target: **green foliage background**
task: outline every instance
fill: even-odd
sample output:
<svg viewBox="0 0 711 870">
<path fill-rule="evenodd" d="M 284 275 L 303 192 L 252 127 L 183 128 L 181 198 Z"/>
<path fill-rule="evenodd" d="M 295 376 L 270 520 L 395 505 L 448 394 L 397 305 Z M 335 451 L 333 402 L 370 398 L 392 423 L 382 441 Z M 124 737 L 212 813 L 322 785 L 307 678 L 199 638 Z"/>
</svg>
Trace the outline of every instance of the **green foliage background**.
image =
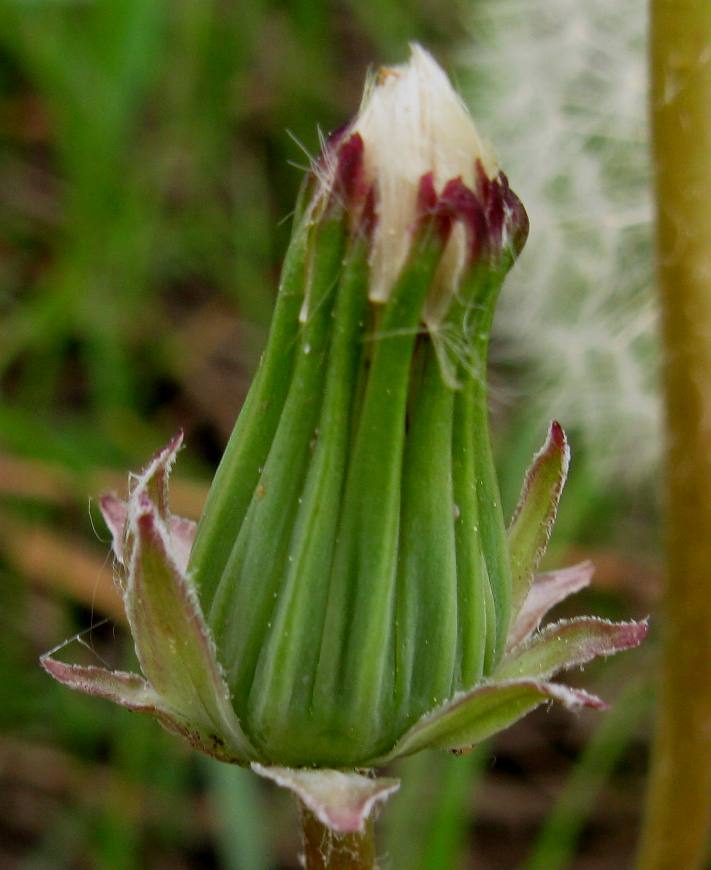
<svg viewBox="0 0 711 870">
<path fill-rule="evenodd" d="M 151 722 L 61 689 L 38 670 L 37 655 L 107 616 L 114 618 L 105 532 L 89 499 L 105 486 L 120 486 L 125 470 L 137 467 L 181 425 L 189 442 L 180 464 L 183 505 L 197 509 L 240 405 L 263 342 L 301 169 L 318 149 L 317 123 L 324 133 L 343 123 L 356 108 L 368 64 L 403 60 L 410 40 L 422 40 L 450 68 L 465 38 L 469 9 L 428 0 L 280 0 L 172 0 L 0 0 L 0 701 L 0 781 L 12 807 L 0 824 L 0 865 L 27 868 L 293 867 L 298 850 L 291 804 L 239 770 L 208 764 L 190 755 Z M 464 760 L 424 756 L 404 766 L 405 790 L 393 803 L 383 842 L 391 867 L 469 867 L 474 847 L 478 866 L 556 867 L 573 866 L 578 835 L 607 771 L 626 758 L 616 789 L 639 791 L 639 726 L 649 701 L 643 688 L 633 688 L 623 714 L 607 721 L 567 785 L 578 802 L 550 817 L 532 853 L 531 840 L 567 775 L 568 762 L 594 724 L 585 720 L 573 734 L 554 721 L 560 752 L 553 760 L 556 783 L 527 832 L 493 813 L 476 816 L 473 796 L 492 758 L 483 750 Z M 648 600 L 630 585 L 618 587 L 630 554 L 654 540 L 655 519 L 645 494 L 632 502 L 600 485 L 583 455 L 578 456 L 553 554 L 604 551 L 609 583 L 593 602 L 598 612 L 619 615 L 643 608 Z M 542 438 L 546 420 L 528 420 L 524 401 L 497 411 L 503 492 L 510 508 L 530 452 Z M 122 629 L 103 624 L 81 641 L 118 663 L 131 654 Z M 607 673 L 608 696 L 628 677 L 623 664 Z M 634 563 L 627 574 L 645 577 L 651 568 Z M 515 744 L 499 751 L 517 759 Z"/>
</svg>

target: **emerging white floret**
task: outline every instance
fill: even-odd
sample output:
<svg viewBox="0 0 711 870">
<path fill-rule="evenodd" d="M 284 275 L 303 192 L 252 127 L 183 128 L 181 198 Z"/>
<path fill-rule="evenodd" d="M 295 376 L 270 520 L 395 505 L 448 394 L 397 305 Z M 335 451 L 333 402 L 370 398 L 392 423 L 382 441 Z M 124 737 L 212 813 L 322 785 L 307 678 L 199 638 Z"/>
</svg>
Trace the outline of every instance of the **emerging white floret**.
<svg viewBox="0 0 711 870">
<path fill-rule="evenodd" d="M 424 175 L 431 173 L 438 194 L 449 179 L 460 178 L 470 189 L 475 187 L 475 166 L 478 159 L 490 178 L 496 177 L 498 170 L 494 157 L 481 138 L 465 105 L 436 61 L 421 46 L 413 44 L 409 62 L 398 66 L 383 68 L 373 77 L 366 88 L 360 109 L 351 131 L 360 134 L 364 143 L 365 176 L 375 181 L 377 193 L 376 210 L 378 220 L 372 257 L 371 300 L 384 302 L 406 259 L 410 244 L 420 182 Z M 436 283 L 454 285 L 464 262 L 466 246 L 464 226 L 455 226 Z"/>
</svg>

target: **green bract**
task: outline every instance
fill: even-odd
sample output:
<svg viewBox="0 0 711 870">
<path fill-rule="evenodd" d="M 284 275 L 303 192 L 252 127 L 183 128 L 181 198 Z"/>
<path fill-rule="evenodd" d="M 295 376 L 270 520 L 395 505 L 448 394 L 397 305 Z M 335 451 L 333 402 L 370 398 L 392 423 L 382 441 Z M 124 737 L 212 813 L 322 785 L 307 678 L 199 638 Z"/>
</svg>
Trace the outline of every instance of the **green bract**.
<svg viewBox="0 0 711 870">
<path fill-rule="evenodd" d="M 601 707 L 595 697 L 548 681 L 556 671 L 639 643 L 646 627 L 581 618 L 535 631 L 549 607 L 590 580 L 588 564 L 533 579 L 549 536 L 567 469 L 568 449 L 562 429 L 555 423 L 527 478 L 522 499 L 507 539 L 489 438 L 486 387 L 487 348 L 496 295 L 528 232 L 525 211 L 482 144 L 463 106 L 433 59 L 416 46 L 409 64 L 382 73 L 370 85 L 357 119 L 329 140 L 305 184 L 282 277 L 269 343 L 209 494 L 198 528 L 170 515 L 166 478 L 182 440 L 178 437 L 133 479 L 128 503 L 107 495 L 101 505 L 112 532 L 126 610 L 144 677 L 42 661 L 60 681 L 153 714 L 206 753 L 247 765 L 296 790 L 327 825 L 351 830 L 394 785 L 335 772 L 370 767 L 428 747 L 463 750 L 508 725 L 544 701 Z"/>
</svg>

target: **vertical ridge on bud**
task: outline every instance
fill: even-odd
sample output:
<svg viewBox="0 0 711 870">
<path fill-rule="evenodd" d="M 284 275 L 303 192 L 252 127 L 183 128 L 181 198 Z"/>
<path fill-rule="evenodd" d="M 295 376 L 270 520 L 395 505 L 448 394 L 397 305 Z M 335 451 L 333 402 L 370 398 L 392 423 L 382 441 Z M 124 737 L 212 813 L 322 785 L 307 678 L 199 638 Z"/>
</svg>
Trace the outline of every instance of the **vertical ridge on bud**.
<svg viewBox="0 0 711 870">
<path fill-rule="evenodd" d="M 312 260 L 308 262 L 306 279 L 315 302 L 306 323 L 300 329 L 292 378 L 277 427 L 248 509 L 219 582 L 209 615 L 238 708 L 246 704 L 260 651 L 279 594 L 295 511 L 310 459 L 312 442 L 321 405 L 332 322 L 331 311 L 340 270 L 344 238 L 342 221 L 329 218 L 320 226 Z"/>
<path fill-rule="evenodd" d="M 474 446 L 476 436 L 471 384 L 457 391 L 454 401 L 452 448 L 457 584 L 457 609 L 458 621 L 457 658 L 458 668 L 456 679 L 459 686 L 474 685 L 492 665 L 496 633 L 495 614 L 489 612 L 494 605 L 482 546 L 477 491 Z"/>
<path fill-rule="evenodd" d="M 332 571 L 322 647 L 313 700 L 314 708 L 331 709 L 334 729 L 343 734 L 356 729 L 362 739 L 369 728 L 375 730 L 392 702 L 393 680 L 393 619 L 400 519 L 401 471 L 412 354 L 419 326 L 422 306 L 442 250 L 442 243 L 428 224 L 421 230 L 412 255 L 375 326 L 370 349 L 371 356 L 365 380 L 363 401 L 355 429 L 337 548 Z"/>
<path fill-rule="evenodd" d="M 362 235 L 353 239 L 345 260 L 334 311 L 334 333 L 328 361 L 323 401 L 311 460 L 296 514 L 283 584 L 275 609 L 271 629 L 264 642 L 249 699 L 250 720 L 255 731 L 261 735 L 277 735 L 286 742 L 298 745 L 300 730 L 309 727 L 311 698 L 320 649 L 328 590 L 327 579 L 331 569 L 351 440 L 350 427 L 343 423 L 353 417 L 363 346 L 359 340 L 366 314 L 368 244 Z"/>
<path fill-rule="evenodd" d="M 267 346 L 262 356 L 258 371 L 236 423 L 210 489 L 190 557 L 190 573 L 199 589 L 204 610 L 209 613 L 217 586 L 246 513 L 280 417 L 293 372 L 293 359 L 298 341 L 298 315 L 304 298 L 304 275 L 308 246 L 308 229 L 302 224 L 297 224 L 285 258 Z M 239 486 L 233 486 L 232 481 L 239 481 Z"/>
<path fill-rule="evenodd" d="M 408 416 L 409 420 L 403 469 L 403 481 L 395 638 L 396 666 L 396 693 L 400 716 L 405 709 L 404 720 L 432 709 L 451 694 L 456 668 L 458 612 L 456 549 L 452 470 L 452 440 L 454 393 L 443 381 L 439 363 L 430 342 L 424 342 L 417 350 L 423 356 L 421 378 L 413 375 Z"/>
<path fill-rule="evenodd" d="M 472 377 L 463 389 L 471 394 L 474 437 L 473 445 L 481 541 L 496 615 L 496 626 L 493 667 L 504 653 L 511 614 L 511 572 L 504 519 L 489 430 L 486 366 L 491 325 L 496 301 L 506 270 L 502 273 L 489 272 L 484 279 L 477 282 L 479 291 L 474 298 L 470 327 L 472 352 L 479 361 L 479 376 Z"/>
</svg>

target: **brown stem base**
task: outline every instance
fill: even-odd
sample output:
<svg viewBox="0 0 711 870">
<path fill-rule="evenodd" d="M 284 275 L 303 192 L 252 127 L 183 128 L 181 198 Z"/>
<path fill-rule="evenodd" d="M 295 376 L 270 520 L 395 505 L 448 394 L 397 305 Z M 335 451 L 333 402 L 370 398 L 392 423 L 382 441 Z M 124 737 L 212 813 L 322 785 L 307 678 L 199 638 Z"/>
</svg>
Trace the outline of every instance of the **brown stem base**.
<svg viewBox="0 0 711 870">
<path fill-rule="evenodd" d="M 322 824 L 312 812 L 301 803 L 304 859 L 305 870 L 375 870 L 375 842 L 373 824 L 369 819 L 363 832 L 339 834 Z"/>
</svg>

